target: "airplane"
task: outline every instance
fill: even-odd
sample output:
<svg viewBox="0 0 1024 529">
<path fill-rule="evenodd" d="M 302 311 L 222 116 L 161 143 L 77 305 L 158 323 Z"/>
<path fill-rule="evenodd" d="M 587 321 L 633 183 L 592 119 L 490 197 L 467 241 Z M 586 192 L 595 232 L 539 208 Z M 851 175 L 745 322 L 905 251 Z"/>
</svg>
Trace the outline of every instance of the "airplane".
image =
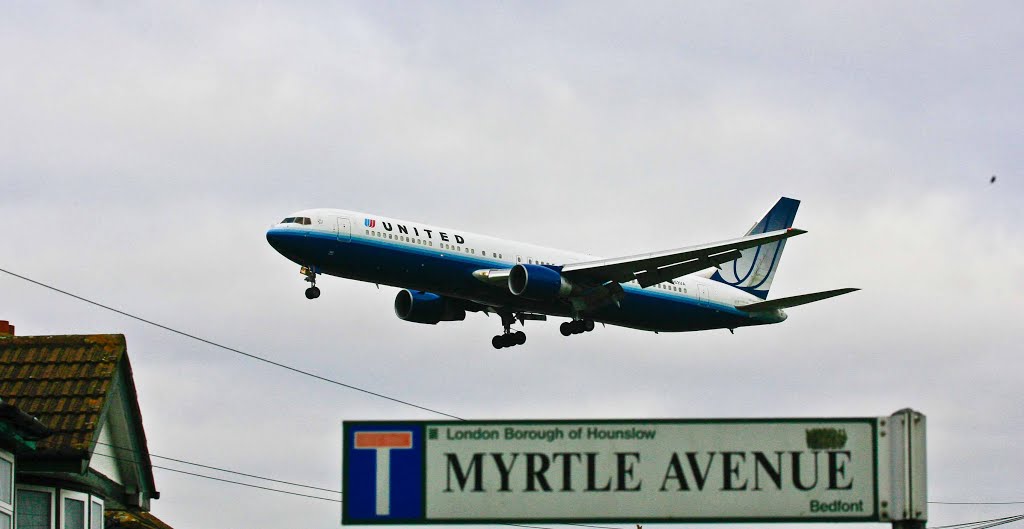
<svg viewBox="0 0 1024 529">
<path fill-rule="evenodd" d="M 401 288 L 394 301 L 395 314 L 402 320 L 423 324 L 465 320 L 467 311 L 499 315 L 503 331 L 491 340 L 495 349 L 525 344 L 526 333 L 510 329 L 517 322 L 544 321 L 549 316 L 570 318 L 559 326 L 563 336 L 593 331 L 596 322 L 660 333 L 735 328 L 784 322 L 788 315 L 782 310 L 859 290 L 846 288 L 767 300 L 787 239 L 807 232 L 792 227 L 800 201 L 783 197 L 743 237 L 718 242 L 615 258 L 602 258 L 367 213 L 336 209 L 310 209 L 292 213 L 266 231 L 267 242 L 278 252 L 297 264 L 309 285 L 305 293 L 309 300 L 321 296 L 316 277 L 323 274 Z"/>
</svg>

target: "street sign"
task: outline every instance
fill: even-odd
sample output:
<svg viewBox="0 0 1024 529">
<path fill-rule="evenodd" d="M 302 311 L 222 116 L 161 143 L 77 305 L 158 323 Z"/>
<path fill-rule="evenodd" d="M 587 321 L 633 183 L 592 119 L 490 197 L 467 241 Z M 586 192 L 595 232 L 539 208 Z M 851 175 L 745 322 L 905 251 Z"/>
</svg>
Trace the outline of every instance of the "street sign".
<svg viewBox="0 0 1024 529">
<path fill-rule="evenodd" d="M 347 422 L 343 426 L 343 524 L 513 523 L 791 522 L 862 522 L 925 519 L 923 415 L 905 409 L 891 417 L 807 419 L 721 419 Z M 909 515 L 891 510 L 897 502 L 904 510 L 912 504 Z M 915 429 L 904 426 L 917 420 Z"/>
</svg>

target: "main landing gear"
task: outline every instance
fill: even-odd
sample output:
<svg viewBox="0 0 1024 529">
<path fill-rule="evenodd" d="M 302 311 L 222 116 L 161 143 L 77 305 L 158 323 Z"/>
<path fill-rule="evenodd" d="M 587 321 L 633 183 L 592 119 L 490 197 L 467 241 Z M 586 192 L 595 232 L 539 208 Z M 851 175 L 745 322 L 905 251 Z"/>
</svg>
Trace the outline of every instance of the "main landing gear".
<svg viewBox="0 0 1024 529">
<path fill-rule="evenodd" d="M 305 294 L 306 298 L 311 300 L 320 297 L 320 289 L 316 285 L 316 273 L 308 267 L 304 266 L 300 269 L 300 273 L 305 276 L 305 281 L 310 283 L 310 287 L 305 290 Z"/>
<path fill-rule="evenodd" d="M 592 331 L 595 327 L 594 320 L 584 319 L 579 320 L 575 320 L 568 322 L 563 322 L 560 326 L 560 331 L 563 336 L 569 336 L 575 334 L 579 334 Z"/>
<path fill-rule="evenodd" d="M 507 347 L 512 347 L 518 345 L 522 345 L 526 343 L 526 334 L 521 331 L 512 332 L 510 327 L 516 320 L 515 316 L 509 312 L 501 314 L 503 330 L 503 334 L 492 337 L 492 345 L 495 349 L 499 349 Z"/>
</svg>

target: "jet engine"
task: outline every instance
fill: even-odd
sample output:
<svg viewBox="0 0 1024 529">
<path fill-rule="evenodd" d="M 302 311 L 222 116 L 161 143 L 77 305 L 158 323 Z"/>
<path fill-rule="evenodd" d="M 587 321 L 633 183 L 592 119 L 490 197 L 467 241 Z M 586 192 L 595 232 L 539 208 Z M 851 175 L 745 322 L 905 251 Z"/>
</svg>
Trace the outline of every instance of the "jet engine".
<svg viewBox="0 0 1024 529">
<path fill-rule="evenodd" d="M 537 301 L 545 301 L 568 296 L 573 290 L 573 286 L 557 271 L 541 265 L 524 264 L 517 264 L 509 271 L 508 284 L 510 290 L 514 295 Z"/>
<path fill-rule="evenodd" d="M 403 320 L 423 324 L 436 324 L 441 321 L 461 321 L 465 319 L 466 313 L 464 309 L 457 306 L 448 298 L 433 293 L 404 289 L 397 294 L 394 303 L 394 309 L 397 317 Z"/>
</svg>

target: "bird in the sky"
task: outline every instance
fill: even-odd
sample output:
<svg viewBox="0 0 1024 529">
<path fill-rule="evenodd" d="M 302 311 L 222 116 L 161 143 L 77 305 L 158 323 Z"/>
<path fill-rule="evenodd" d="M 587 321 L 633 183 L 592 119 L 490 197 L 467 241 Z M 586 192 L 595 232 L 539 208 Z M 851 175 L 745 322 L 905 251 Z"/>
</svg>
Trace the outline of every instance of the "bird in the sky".
<svg viewBox="0 0 1024 529">
<path fill-rule="evenodd" d="M 994 184 L 995 183 L 997 178 L 996 175 L 992 175 L 990 179 L 990 184 Z"/>
</svg>

